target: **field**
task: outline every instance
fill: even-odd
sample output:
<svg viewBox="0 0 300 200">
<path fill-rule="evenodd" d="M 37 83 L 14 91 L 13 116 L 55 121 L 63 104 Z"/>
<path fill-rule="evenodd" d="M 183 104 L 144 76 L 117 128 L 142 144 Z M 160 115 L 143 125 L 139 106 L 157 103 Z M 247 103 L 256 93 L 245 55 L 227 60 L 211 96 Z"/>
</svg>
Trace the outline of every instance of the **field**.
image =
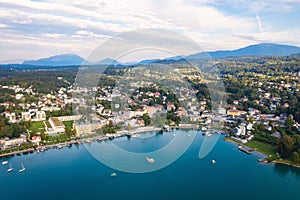
<svg viewBox="0 0 300 200">
<path fill-rule="evenodd" d="M 36 122 L 32 122 L 32 124 L 28 129 L 33 132 L 44 132 L 45 130 L 45 126 L 43 122 L 44 121 L 40 121 Z"/>
<path fill-rule="evenodd" d="M 74 121 L 72 120 L 70 121 L 63 121 L 62 123 L 67 127 L 73 128 L 73 125 Z"/>
<path fill-rule="evenodd" d="M 258 149 L 256 150 L 266 155 L 272 155 L 272 157 L 275 157 L 276 155 L 276 147 L 273 146 L 268 144 L 264 143 L 254 140 L 250 141 L 245 145 L 253 149 Z"/>
</svg>

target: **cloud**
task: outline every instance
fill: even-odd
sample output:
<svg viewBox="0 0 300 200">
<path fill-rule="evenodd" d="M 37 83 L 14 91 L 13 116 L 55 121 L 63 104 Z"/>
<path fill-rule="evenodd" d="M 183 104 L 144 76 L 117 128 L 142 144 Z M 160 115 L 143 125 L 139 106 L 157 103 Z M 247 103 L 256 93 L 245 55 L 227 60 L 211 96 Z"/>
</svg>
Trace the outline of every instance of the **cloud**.
<svg viewBox="0 0 300 200">
<path fill-rule="evenodd" d="M 0 22 L 0 28 L 4 28 L 9 27 L 5 24 L 1 24 Z"/>
<path fill-rule="evenodd" d="M 0 48 L 1 52 L 0 61 L 22 58 L 32 59 L 63 53 L 76 53 L 84 57 L 98 45 L 107 39 L 113 37 L 122 32 L 146 28 L 160 28 L 172 30 L 185 35 L 198 43 L 205 50 L 232 49 L 262 41 L 285 42 L 299 45 L 297 33 L 299 25 L 286 29 L 272 30 L 272 25 L 266 18 L 275 11 L 280 14 L 294 10 L 299 4 L 299 0 L 277 0 L 273 1 L 269 0 L 202 0 L 198 1 L 190 0 L 185 1 L 177 0 L 163 0 L 158 2 L 154 0 L 135 0 L 131 1 L 107 0 L 78 0 L 74 1 L 64 0 L 37 0 L 33 1 L 25 0 L 12 1 L 8 0 L 0 0 Z M 261 17 L 264 19 L 263 27 Z"/>
<path fill-rule="evenodd" d="M 261 19 L 257 14 L 256 16 L 258 27 L 260 32 L 263 32 L 262 24 Z"/>
</svg>

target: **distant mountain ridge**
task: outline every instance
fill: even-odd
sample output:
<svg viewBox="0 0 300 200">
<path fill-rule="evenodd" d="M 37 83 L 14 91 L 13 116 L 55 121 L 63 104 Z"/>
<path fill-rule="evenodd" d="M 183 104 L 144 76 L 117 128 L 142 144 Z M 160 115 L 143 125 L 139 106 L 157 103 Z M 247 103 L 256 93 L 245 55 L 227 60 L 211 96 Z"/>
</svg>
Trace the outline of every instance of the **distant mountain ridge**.
<svg viewBox="0 0 300 200">
<path fill-rule="evenodd" d="M 195 59 L 208 58 L 209 55 L 213 59 L 233 57 L 250 56 L 279 56 L 296 55 L 300 54 L 300 47 L 287 45 L 268 43 L 262 43 L 253 45 L 234 50 L 225 50 L 209 52 L 201 52 L 196 54 L 185 56 L 178 56 L 162 59 L 157 59 L 143 60 L 139 62 L 131 62 L 123 63 L 111 58 L 106 58 L 100 61 L 92 63 L 77 55 L 73 54 L 65 54 L 52 56 L 48 58 L 44 58 L 36 60 L 25 61 L 22 63 L 23 65 L 42 66 L 68 66 L 85 64 L 86 65 L 90 65 L 94 64 L 101 65 L 122 66 L 137 65 L 145 65 L 145 64 L 165 62 L 168 63 L 174 61 L 178 61 L 186 58 L 189 59 Z"/>
<path fill-rule="evenodd" d="M 260 43 L 262 44 L 258 44 L 252 45 L 235 50 L 226 50 L 210 52 L 203 52 L 187 56 L 187 58 L 196 59 L 200 58 L 207 57 L 207 54 L 209 54 L 211 58 L 224 58 L 231 57 L 252 56 L 285 56 L 293 54 L 297 54 L 300 53 L 300 47 L 294 46 L 277 44 L 269 43 Z"/>
<path fill-rule="evenodd" d="M 63 54 L 61 55 L 57 55 L 46 58 L 44 58 L 36 60 L 25 61 L 21 64 L 26 65 L 31 65 L 48 66 L 60 66 L 81 65 L 84 61 L 85 63 L 85 59 L 77 55 L 73 54 Z"/>
</svg>

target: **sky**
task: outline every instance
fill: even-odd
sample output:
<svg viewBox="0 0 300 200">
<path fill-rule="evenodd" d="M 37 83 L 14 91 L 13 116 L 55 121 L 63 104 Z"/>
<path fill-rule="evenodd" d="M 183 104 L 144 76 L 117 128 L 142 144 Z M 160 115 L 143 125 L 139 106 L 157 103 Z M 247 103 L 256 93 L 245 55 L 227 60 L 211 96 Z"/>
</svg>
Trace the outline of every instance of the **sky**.
<svg viewBox="0 0 300 200">
<path fill-rule="evenodd" d="M 105 41 L 124 32 L 148 28 L 159 28 L 177 32 L 189 38 L 198 44 L 205 51 L 237 49 L 248 45 L 268 42 L 300 46 L 300 0 L 188 0 L 184 1 L 178 0 L 130 0 L 124 1 L 118 0 L 16 0 L 0 0 L 0 63 L 19 63 L 25 60 L 37 59 L 54 55 L 73 53 L 86 58 L 98 46 Z"/>
</svg>

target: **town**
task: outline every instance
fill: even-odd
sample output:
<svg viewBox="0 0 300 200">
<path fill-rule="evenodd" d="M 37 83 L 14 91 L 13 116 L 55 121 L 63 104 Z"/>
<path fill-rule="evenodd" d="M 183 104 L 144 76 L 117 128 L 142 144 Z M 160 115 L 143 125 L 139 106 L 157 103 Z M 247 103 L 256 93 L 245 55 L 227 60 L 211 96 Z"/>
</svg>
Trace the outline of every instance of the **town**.
<svg viewBox="0 0 300 200">
<path fill-rule="evenodd" d="M 220 69 L 220 76 L 224 82 L 226 97 L 226 102 L 218 102 L 218 108 L 212 112 L 212 104 L 206 82 L 200 73 L 186 64 L 175 64 L 175 68 L 165 69 L 154 66 L 140 66 L 109 69 L 107 73 L 101 76 L 100 81 L 91 87 L 87 87 L 71 83 L 70 78 L 62 75 L 52 75 L 61 86 L 53 87 L 57 90 L 45 92 L 35 84 L 21 83 L 17 84 L 5 84 L 19 81 L 8 81 L 3 77 L 0 87 L 3 94 L 0 111 L 1 115 L 0 145 L 2 154 L 29 149 L 37 149 L 49 145 L 56 145 L 68 142 L 75 143 L 83 138 L 98 137 L 105 139 L 136 133 L 140 131 L 158 130 L 183 127 L 199 129 L 208 136 L 213 133 L 222 133 L 235 142 L 247 145 L 275 158 L 292 156 L 294 162 L 299 162 L 298 142 L 293 144 L 292 152 L 286 152 L 285 142 L 299 138 L 300 124 L 300 113 L 297 109 L 300 84 L 299 58 L 281 57 L 276 58 L 263 57 L 257 58 L 216 59 L 213 64 Z M 293 69 L 284 66 L 293 64 Z M 214 127 L 217 122 L 222 127 Z"/>
</svg>

